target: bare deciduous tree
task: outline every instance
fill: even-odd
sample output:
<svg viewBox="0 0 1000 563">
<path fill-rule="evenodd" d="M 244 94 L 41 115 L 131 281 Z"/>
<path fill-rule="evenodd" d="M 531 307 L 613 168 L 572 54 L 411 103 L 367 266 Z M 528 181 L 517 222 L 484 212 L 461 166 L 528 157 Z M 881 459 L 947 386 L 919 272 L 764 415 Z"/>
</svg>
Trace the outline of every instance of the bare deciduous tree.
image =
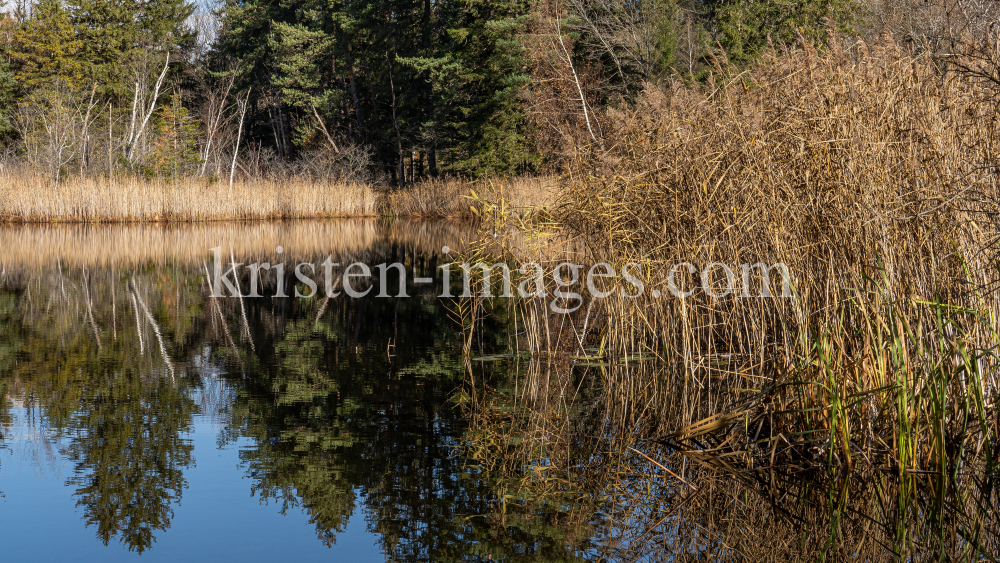
<svg viewBox="0 0 1000 563">
<path fill-rule="evenodd" d="M 152 92 L 148 93 L 146 86 L 151 75 L 148 71 L 148 65 L 140 64 L 136 76 L 130 124 L 125 143 L 125 150 L 126 156 L 130 162 L 134 162 L 137 154 L 136 148 L 142 139 L 149 120 L 155 110 L 162 85 L 170 64 L 170 54 L 167 53 L 162 71 L 152 88 Z M 137 128 L 137 117 L 142 119 Z M 147 94 L 149 98 L 148 107 L 146 103 Z"/>
<path fill-rule="evenodd" d="M 204 176 L 211 154 L 211 150 L 225 119 L 225 110 L 228 98 L 236 77 L 236 72 L 232 72 L 228 79 L 223 81 L 214 89 L 210 92 L 203 109 L 203 122 L 205 126 L 205 140 L 199 155 L 202 161 L 202 166 L 199 173 Z"/>
<path fill-rule="evenodd" d="M 82 107 L 86 104 L 80 100 L 68 84 L 63 81 L 56 81 L 50 89 L 34 91 L 19 107 L 15 119 L 15 123 L 22 140 L 23 147 L 29 159 L 33 164 L 46 170 L 58 185 L 62 176 L 62 169 L 75 158 L 82 131 L 83 115 Z"/>
<path fill-rule="evenodd" d="M 948 51 L 963 43 L 983 40 L 1000 17 L 1000 4 L 994 0 L 860 0 L 863 12 L 861 33 L 870 44 L 881 34 L 889 32 L 898 40 L 921 49 L 928 48 L 937 51 Z"/>
<path fill-rule="evenodd" d="M 568 0 L 568 8 L 572 17 L 566 21 L 570 28 L 579 33 L 577 43 L 586 57 L 594 64 L 608 68 L 614 85 L 620 88 L 641 88 L 645 82 L 654 81 L 666 70 L 662 68 L 664 49 L 673 39 L 672 35 L 681 22 L 679 9 L 676 3 L 668 0 L 629 1 L 623 0 Z"/>
<path fill-rule="evenodd" d="M 229 183 L 229 194 L 231 198 L 233 180 L 241 137 L 244 120 L 248 105 L 249 105 L 250 89 L 248 89 L 246 95 L 243 100 L 237 99 L 238 110 L 240 115 L 239 123 L 236 140 L 233 152 L 233 158 L 230 172 Z"/>
</svg>

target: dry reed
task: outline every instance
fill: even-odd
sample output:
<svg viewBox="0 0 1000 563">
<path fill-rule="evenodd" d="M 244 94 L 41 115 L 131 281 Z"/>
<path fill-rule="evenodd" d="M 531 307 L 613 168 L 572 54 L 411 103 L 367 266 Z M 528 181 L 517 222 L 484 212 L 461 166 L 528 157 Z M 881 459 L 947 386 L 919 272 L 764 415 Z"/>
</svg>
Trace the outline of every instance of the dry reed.
<svg viewBox="0 0 1000 563">
<path fill-rule="evenodd" d="M 645 431 L 705 462 L 731 468 L 777 461 L 799 469 L 863 465 L 896 471 L 953 471 L 996 441 L 997 348 L 1000 295 L 997 291 L 995 202 L 1000 200 L 997 142 L 1000 123 L 988 89 L 958 74 L 943 74 L 931 57 L 906 54 L 891 42 L 875 47 L 834 43 L 822 54 L 810 46 L 771 55 L 744 73 L 721 66 L 708 88 L 677 85 L 669 93 L 650 88 L 635 111 L 613 113 L 605 119 L 615 127 L 604 150 L 586 149 L 562 184 L 561 200 L 553 212 L 558 238 L 534 238 L 553 226 L 530 225 L 507 213 L 498 240 L 489 239 L 475 252 L 532 261 L 556 239 L 583 245 L 581 261 L 642 264 L 646 291 L 637 298 L 618 292 L 588 304 L 572 316 L 552 315 L 546 297 L 518 302 L 523 348 L 537 355 L 575 355 L 611 364 L 650 355 L 681 372 L 669 391 L 649 381 L 618 382 L 613 392 Z M 667 273 L 686 261 L 700 273 L 710 262 L 728 265 L 736 274 L 730 295 L 717 298 L 700 288 L 701 280 L 680 269 L 680 290 L 696 290 L 681 300 L 668 292 Z M 786 264 L 790 273 L 791 297 L 762 297 L 758 275 L 744 288 L 740 264 Z M 656 401 L 671 401 L 676 417 L 636 416 Z M 726 285 L 720 269 L 710 281 L 718 293 Z M 526 251 L 522 239 L 542 241 Z"/>
<path fill-rule="evenodd" d="M 555 204 L 558 185 L 555 178 L 541 178 L 523 177 L 509 180 L 489 179 L 474 181 L 464 181 L 456 179 L 440 180 L 431 180 L 418 183 L 408 188 L 390 192 L 387 197 L 387 207 L 397 216 L 436 217 L 443 218 L 470 217 L 474 215 L 475 202 L 470 198 L 472 192 L 491 197 L 501 184 L 504 188 L 504 198 L 510 205 L 526 208 L 548 208 Z"/>
<path fill-rule="evenodd" d="M 228 184 L 197 179 L 182 179 L 175 181 L 167 178 L 145 179 L 134 177 L 70 177 L 57 184 L 46 176 L 20 171 L 0 173 L 0 222 L 108 222 L 237 220 L 291 218 L 346 217 L 378 216 L 378 192 L 369 185 L 319 182 L 304 179 L 276 180 L 244 180 L 234 183 L 231 192 Z"/>
<path fill-rule="evenodd" d="M 472 218 L 470 195 L 474 192 L 490 194 L 499 180 L 466 181 L 457 179 L 426 180 L 400 189 L 385 191 L 368 184 L 318 181 L 303 177 L 282 180 L 244 179 L 235 182 L 232 189 L 225 183 L 196 178 L 159 178 L 147 179 L 130 176 L 100 177 L 71 177 L 56 183 L 46 176 L 20 169 L 0 171 L 0 222 L 15 223 L 59 222 L 175 222 L 309 218 L 394 216 L 432 218 Z M 528 208 L 544 208 L 553 206 L 556 196 L 556 179 L 524 177 L 505 182 L 506 196 L 513 204 Z"/>
</svg>

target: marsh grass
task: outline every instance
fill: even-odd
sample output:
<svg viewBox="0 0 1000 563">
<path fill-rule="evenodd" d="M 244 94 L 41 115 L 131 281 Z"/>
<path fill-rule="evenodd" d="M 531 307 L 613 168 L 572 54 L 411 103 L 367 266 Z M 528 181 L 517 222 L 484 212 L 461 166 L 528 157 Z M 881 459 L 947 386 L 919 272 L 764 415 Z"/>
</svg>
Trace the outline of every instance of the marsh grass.
<svg viewBox="0 0 1000 563">
<path fill-rule="evenodd" d="M 227 183 L 195 178 L 172 179 L 166 178 L 147 179 L 131 176 L 91 177 L 75 176 L 55 183 L 48 177 L 20 170 L 0 173 L 0 222 L 163 222 L 338 217 L 368 217 L 379 215 L 378 191 L 370 185 L 315 181 L 307 179 L 269 180 L 242 180 L 234 183 L 231 192 Z"/>
<path fill-rule="evenodd" d="M 603 149 L 583 148 L 573 172 L 562 178 L 560 198 L 545 219 L 525 222 L 503 198 L 480 198 L 480 215 L 501 217 L 469 257 L 547 262 L 546 271 L 568 253 L 581 263 L 641 264 L 646 292 L 637 298 L 618 293 L 586 303 L 572 315 L 554 315 L 549 308 L 553 295 L 514 301 L 518 348 L 547 361 L 625 366 L 651 358 L 677 373 L 666 380 L 608 379 L 607 399 L 619 402 L 622 424 L 685 454 L 691 461 L 727 471 L 778 467 L 800 475 L 885 470 L 899 478 L 929 472 L 947 480 L 967 471 L 992 471 L 997 442 L 998 299 L 996 202 L 1000 200 L 996 143 L 1000 126 L 990 90 L 982 82 L 942 70 L 930 56 L 907 54 L 889 40 L 878 46 L 834 43 L 822 53 L 810 46 L 765 56 L 759 64 L 739 73 L 720 63 L 708 88 L 679 85 L 669 92 L 649 89 L 637 109 L 604 116 L 614 129 Z M 667 272 L 684 261 L 701 271 L 709 263 L 729 264 L 737 273 L 732 294 L 717 299 L 686 279 L 680 288 L 695 290 L 686 298 L 668 297 Z M 741 281 L 738 265 L 785 263 L 789 270 L 790 297 L 761 297 L 760 276 Z"/>
<path fill-rule="evenodd" d="M 387 189 L 370 184 L 319 180 L 306 176 L 282 178 L 243 178 L 235 182 L 231 190 L 227 183 L 196 177 L 172 178 L 166 177 L 144 178 L 133 176 L 72 176 L 57 183 L 47 176 L 21 168 L 10 168 L 5 171 L 0 166 L 0 222 L 16 223 L 66 222 L 179 222 L 392 216 L 397 217 L 471 219 L 475 215 L 470 197 L 474 192 L 492 193 L 499 180 L 430 179 L 397 189 Z M 505 198 L 522 209 L 549 208 L 556 202 L 557 179 L 524 177 L 505 181 Z"/>
<path fill-rule="evenodd" d="M 475 215 L 477 207 L 475 203 L 470 197 L 473 192 L 477 193 L 481 192 L 491 198 L 502 185 L 505 200 L 511 205 L 526 209 L 550 208 L 555 204 L 558 186 L 557 179 L 548 177 L 522 177 L 504 180 L 487 178 L 475 181 L 456 179 L 434 179 L 416 183 L 409 187 L 388 192 L 387 197 L 387 207 L 393 215 L 415 217 L 446 218 L 470 218 Z"/>
</svg>

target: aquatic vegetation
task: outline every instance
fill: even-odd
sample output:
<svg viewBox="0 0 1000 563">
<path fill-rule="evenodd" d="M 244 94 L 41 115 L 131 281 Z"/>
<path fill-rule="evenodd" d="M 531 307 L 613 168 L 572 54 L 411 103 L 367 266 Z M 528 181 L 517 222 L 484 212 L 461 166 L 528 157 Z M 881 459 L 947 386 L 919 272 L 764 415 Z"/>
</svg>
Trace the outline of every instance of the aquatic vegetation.
<svg viewBox="0 0 1000 563">
<path fill-rule="evenodd" d="M 130 176 L 77 176 L 55 183 L 45 176 L 13 169 L 0 173 L 0 221 L 20 223 L 39 222 L 161 222 L 336 217 L 372 217 L 380 214 L 378 192 L 373 186 L 361 183 L 327 182 L 305 178 L 240 180 L 230 187 L 226 182 L 211 182 L 202 178 L 145 178 Z"/>
<path fill-rule="evenodd" d="M 527 480 L 525 468 L 557 441 L 621 455 L 636 447 L 647 468 L 626 467 L 618 477 L 587 482 L 580 458 L 551 459 L 546 476 L 559 474 L 595 495 L 649 485 L 678 512 L 653 511 L 651 519 L 622 531 L 621 545 L 657 539 L 668 554 L 712 552 L 722 559 L 862 557 L 874 560 L 988 560 L 997 549 L 992 513 L 1000 407 L 997 403 L 1000 364 L 996 201 L 1000 200 L 994 144 L 1000 129 L 988 84 L 945 71 L 928 55 L 907 55 L 890 42 L 875 46 L 832 44 L 829 49 L 774 53 L 742 73 L 723 67 L 708 88 L 679 85 L 666 94 L 650 90 L 638 110 L 614 113 L 614 143 L 579 150 L 577 166 L 560 180 L 560 199 L 550 210 L 523 213 L 498 194 L 477 199 L 481 238 L 457 259 L 464 262 L 505 260 L 511 264 L 611 264 L 620 275 L 625 264 L 641 265 L 645 293 L 616 292 L 589 298 L 573 314 L 552 314 L 557 287 L 550 279 L 542 296 L 508 299 L 511 332 L 519 335 L 508 353 L 526 352 L 552 369 L 582 370 L 581 379 L 522 379 L 515 394 L 525 411 L 518 425 L 492 414 L 504 431 L 492 431 L 521 453 L 494 446 L 495 455 L 515 455 L 505 473 Z M 789 275 L 764 278 L 760 269 L 735 277 L 677 275 L 683 298 L 667 291 L 675 265 L 688 263 L 698 273 L 710 264 L 785 264 Z M 467 328 L 497 299 L 471 296 L 455 304 Z M 559 408 L 534 406 L 528 395 L 558 384 Z M 604 423 L 581 435 L 578 409 L 604 412 Z M 771 551 L 755 542 L 772 528 L 789 543 Z M 722 505 L 741 516 L 722 527 Z M 581 406 L 578 389 L 597 388 Z M 607 544 L 623 560 L 637 555 Z M 469 401 L 489 413 L 497 407 Z M 681 541 L 687 525 L 695 537 Z"/>
<path fill-rule="evenodd" d="M 512 205 L 528 208 L 545 208 L 554 205 L 558 192 L 556 179 L 549 177 L 516 177 L 507 179 L 489 179 L 473 181 L 464 181 L 460 179 L 429 180 L 417 183 L 407 188 L 389 191 L 387 195 L 387 208 L 391 214 L 404 217 L 473 217 L 475 213 L 474 201 L 470 201 L 472 193 L 476 192 L 490 198 L 502 186 L 504 199 Z"/>
<path fill-rule="evenodd" d="M 570 315 L 554 315 L 547 302 L 561 298 L 551 280 L 542 296 L 514 301 L 523 337 L 516 346 L 537 356 L 573 361 L 611 358 L 625 363 L 647 355 L 681 372 L 688 411 L 673 432 L 688 440 L 768 411 L 769 423 L 759 431 L 769 437 L 823 433 L 825 466 L 860 463 L 850 442 L 870 444 L 876 435 L 892 442 L 893 468 L 945 467 L 971 439 L 994 440 L 990 425 L 995 402 L 998 301 L 995 207 L 1000 183 L 991 171 L 997 157 L 990 148 L 1000 129 L 987 89 L 961 75 L 941 74 L 930 57 L 904 54 L 892 42 L 875 47 L 833 44 L 824 54 L 810 48 L 771 56 L 746 72 L 731 77 L 722 67 L 717 88 L 679 87 L 668 96 L 650 92 L 643 109 L 619 115 L 615 145 L 581 152 L 577 171 L 563 178 L 558 206 L 528 222 L 502 196 L 478 198 L 482 237 L 460 260 L 557 263 L 570 257 L 578 264 L 610 263 L 622 278 L 623 265 L 634 264 L 649 292 L 616 291 L 590 300 Z M 761 264 L 733 279 L 703 274 L 701 281 L 676 266 L 686 263 L 697 273 L 707 264 Z M 769 281 L 763 274 L 773 264 L 785 264 L 787 277 L 772 269 Z M 681 298 L 666 288 L 674 283 L 690 293 Z M 707 291 L 728 284 L 734 292 Z M 914 445 L 924 441 L 933 455 Z M 760 286 L 770 283 L 770 297 Z"/>
<path fill-rule="evenodd" d="M 489 188 L 490 182 L 456 179 L 432 179 L 389 190 L 371 183 L 325 180 L 308 177 L 246 178 L 236 181 L 231 188 L 224 182 L 214 182 L 200 177 L 148 178 L 123 175 L 109 176 L 73 176 L 56 184 L 43 175 L 15 168 L 0 172 L 0 223 L 35 223 L 68 222 L 72 223 L 191 222 L 238 220 L 392 217 L 409 218 L 473 218 L 469 197 L 471 192 Z M 552 206 L 556 192 L 554 179 L 525 177 L 507 181 L 507 196 L 525 208 Z"/>
</svg>

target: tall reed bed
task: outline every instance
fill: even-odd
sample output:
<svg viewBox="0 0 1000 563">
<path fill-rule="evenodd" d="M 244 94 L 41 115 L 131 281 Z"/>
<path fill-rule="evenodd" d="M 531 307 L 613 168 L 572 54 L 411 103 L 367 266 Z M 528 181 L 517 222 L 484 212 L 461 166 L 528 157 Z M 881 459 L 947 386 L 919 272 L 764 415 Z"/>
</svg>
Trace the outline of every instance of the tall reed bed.
<svg viewBox="0 0 1000 563">
<path fill-rule="evenodd" d="M 598 145 L 582 150 L 574 170 L 562 180 L 560 199 L 548 220 L 529 224 L 508 212 L 499 238 L 485 239 L 478 252 L 528 261 L 559 248 L 576 248 L 579 261 L 641 265 L 645 293 L 616 292 L 586 304 L 570 317 L 550 313 L 554 295 L 519 302 L 524 347 L 534 354 L 612 363 L 654 358 L 680 372 L 676 397 L 656 394 L 653 382 L 620 383 L 621 400 L 632 408 L 667 399 L 683 407 L 678 416 L 643 421 L 645 431 L 707 463 L 721 460 L 728 468 L 778 462 L 803 470 L 864 465 L 885 470 L 953 473 L 996 445 L 998 314 L 995 205 L 1000 199 L 997 166 L 998 115 L 983 84 L 942 70 L 932 58 L 904 53 L 894 44 L 845 46 L 835 41 L 822 53 L 810 46 L 771 55 L 742 73 L 720 65 L 709 87 L 676 86 L 668 92 L 650 88 L 637 109 L 604 116 L 614 130 Z M 780 270 L 771 270 L 771 297 L 762 296 L 763 276 L 753 273 L 743 280 L 740 265 L 787 265 L 789 297 L 782 297 Z M 686 261 L 697 273 L 676 270 L 677 289 L 692 292 L 681 299 L 668 292 L 668 272 Z M 706 276 L 711 293 L 700 276 L 711 263 L 727 264 L 736 275 L 730 284 L 719 267 Z M 486 201 L 482 213 L 506 208 L 505 201 Z"/>
<path fill-rule="evenodd" d="M 267 180 L 242 180 L 234 183 L 231 189 L 226 182 L 211 182 L 198 178 L 171 179 L 167 178 L 144 179 L 132 176 L 93 177 L 81 176 L 66 178 L 57 183 L 49 177 L 19 170 L 0 172 L 0 222 L 108 222 L 153 221 L 245 220 L 256 219 L 376 216 L 379 212 L 379 194 L 371 185 L 316 181 L 307 179 Z"/>
<path fill-rule="evenodd" d="M 392 191 L 387 194 L 387 207 L 394 215 L 417 217 L 472 217 L 474 213 L 475 203 L 470 197 L 473 192 L 491 195 L 502 185 L 504 190 L 504 198 L 510 205 L 525 208 L 548 208 L 554 205 L 558 191 L 558 183 L 556 178 L 546 177 L 521 177 L 507 180 L 491 179 L 472 181 L 456 179 L 428 180 L 414 184 L 410 187 Z"/>
<path fill-rule="evenodd" d="M 267 219 L 392 216 L 418 218 L 471 218 L 474 214 L 469 196 L 475 192 L 492 193 L 499 180 L 430 179 L 398 189 L 386 190 L 372 184 L 317 180 L 307 177 L 290 177 L 285 179 L 245 178 L 236 181 L 231 190 L 228 184 L 195 177 L 147 179 L 133 176 L 72 176 L 57 182 L 42 174 L 17 168 L 5 170 L 0 166 L 0 222 L 18 223 L 39 222 L 182 222 L 216 220 L 254 220 Z M 525 208 L 548 208 L 554 206 L 557 190 L 556 178 L 523 177 L 505 181 L 506 196 L 512 204 Z"/>
</svg>

